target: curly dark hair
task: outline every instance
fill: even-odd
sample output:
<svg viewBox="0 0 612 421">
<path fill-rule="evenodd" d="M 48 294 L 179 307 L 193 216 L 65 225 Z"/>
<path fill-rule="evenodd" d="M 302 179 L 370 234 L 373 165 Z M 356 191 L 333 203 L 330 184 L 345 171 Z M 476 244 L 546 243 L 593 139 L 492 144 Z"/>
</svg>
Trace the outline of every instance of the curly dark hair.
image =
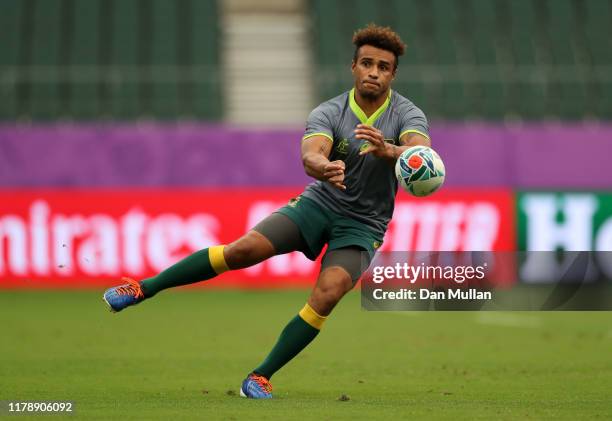
<svg viewBox="0 0 612 421">
<path fill-rule="evenodd" d="M 359 49 L 364 45 L 369 45 L 392 52 L 395 57 L 394 69 L 396 69 L 398 65 L 398 60 L 399 56 L 403 55 L 406 47 L 398 34 L 389 27 L 383 27 L 370 23 L 364 28 L 358 30 L 353 34 L 352 43 L 356 46 L 355 50 L 353 60 L 357 61 Z"/>
</svg>

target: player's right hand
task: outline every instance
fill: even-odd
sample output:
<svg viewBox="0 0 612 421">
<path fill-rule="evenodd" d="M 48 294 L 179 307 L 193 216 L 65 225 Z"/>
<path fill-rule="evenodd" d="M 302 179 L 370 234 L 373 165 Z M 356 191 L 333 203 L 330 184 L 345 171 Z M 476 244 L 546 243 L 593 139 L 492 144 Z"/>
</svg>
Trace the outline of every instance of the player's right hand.
<svg viewBox="0 0 612 421">
<path fill-rule="evenodd" d="M 335 187 L 341 190 L 346 190 L 346 186 L 344 185 L 345 169 L 345 163 L 340 160 L 335 160 L 337 161 L 332 161 L 326 164 L 323 169 L 323 175 L 326 180 Z"/>
</svg>

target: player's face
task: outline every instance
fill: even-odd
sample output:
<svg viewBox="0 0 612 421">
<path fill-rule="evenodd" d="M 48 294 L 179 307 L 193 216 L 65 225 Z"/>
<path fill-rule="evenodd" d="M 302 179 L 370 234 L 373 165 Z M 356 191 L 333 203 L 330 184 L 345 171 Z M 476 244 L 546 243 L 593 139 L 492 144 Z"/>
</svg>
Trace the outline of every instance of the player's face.
<svg viewBox="0 0 612 421">
<path fill-rule="evenodd" d="M 365 45 L 359 49 L 356 61 L 353 61 L 351 67 L 355 82 L 355 87 L 363 98 L 375 99 L 386 94 L 395 75 L 395 71 L 394 67 L 395 61 L 395 57 L 392 52 L 374 47 L 375 46 Z"/>
</svg>

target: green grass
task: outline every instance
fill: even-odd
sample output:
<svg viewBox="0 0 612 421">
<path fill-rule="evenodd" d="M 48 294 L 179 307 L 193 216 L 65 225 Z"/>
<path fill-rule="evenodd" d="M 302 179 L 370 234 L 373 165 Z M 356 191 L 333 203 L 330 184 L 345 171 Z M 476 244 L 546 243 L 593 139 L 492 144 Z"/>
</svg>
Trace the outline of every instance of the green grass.
<svg viewBox="0 0 612 421">
<path fill-rule="evenodd" d="M 238 387 L 245 374 L 263 359 L 286 322 L 303 306 L 307 291 L 278 291 L 262 292 L 186 290 L 162 293 L 153 300 L 115 315 L 108 313 L 98 292 L 1 292 L 0 309 L 3 328 L 0 350 L 0 400 L 74 400 L 78 419 L 326 419 L 575 419 L 612 419 L 612 313 L 455 313 L 378 313 L 361 311 L 358 293 L 351 293 L 338 307 L 315 342 L 273 378 L 275 399 L 266 402 L 238 398 Z M 337 400 L 343 394 L 350 396 L 348 401 Z"/>
</svg>

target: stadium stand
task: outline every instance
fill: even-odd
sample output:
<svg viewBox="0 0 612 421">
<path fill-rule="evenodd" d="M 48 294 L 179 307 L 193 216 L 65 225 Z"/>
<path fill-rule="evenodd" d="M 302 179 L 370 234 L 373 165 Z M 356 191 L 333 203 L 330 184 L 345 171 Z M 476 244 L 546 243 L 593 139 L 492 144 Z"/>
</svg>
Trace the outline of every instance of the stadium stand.
<svg viewBox="0 0 612 421">
<path fill-rule="evenodd" d="M 305 109 L 348 88 L 351 84 L 348 68 L 352 54 L 350 39 L 354 30 L 370 22 L 393 26 L 409 45 L 395 84 L 396 89 L 412 99 L 433 119 L 542 120 L 612 119 L 612 0 L 297 0 L 309 20 L 314 62 L 312 77 L 298 79 L 315 97 Z M 227 82 L 223 78 L 224 62 L 220 59 L 224 31 L 220 30 L 223 6 L 230 0 L 2 0 L 0 22 L 3 34 L 0 46 L 0 120 L 109 119 L 174 119 L 227 120 Z"/>
<path fill-rule="evenodd" d="M 606 0 L 389 0 L 374 2 L 367 0 L 312 0 L 310 4 L 315 54 L 321 66 L 318 81 L 319 98 L 323 99 L 350 86 L 350 76 L 345 70 L 352 51 L 349 42 L 354 29 L 370 22 L 391 26 L 400 33 L 408 45 L 407 55 L 401 59 L 401 70 L 396 80 L 396 88 L 410 97 L 434 118 L 457 119 L 470 118 L 494 120 L 505 119 L 608 119 L 612 117 L 612 3 Z"/>
<path fill-rule="evenodd" d="M 69 119 L 88 120 L 106 118 L 125 120 L 140 118 L 170 119 L 189 118 L 220 120 L 222 111 L 219 83 L 219 32 L 216 0 L 87 0 L 3 0 L 1 6 L 0 25 L 3 29 L 0 59 L 0 90 L 3 100 L 0 106 L 0 120 L 31 119 L 38 120 Z"/>
</svg>

